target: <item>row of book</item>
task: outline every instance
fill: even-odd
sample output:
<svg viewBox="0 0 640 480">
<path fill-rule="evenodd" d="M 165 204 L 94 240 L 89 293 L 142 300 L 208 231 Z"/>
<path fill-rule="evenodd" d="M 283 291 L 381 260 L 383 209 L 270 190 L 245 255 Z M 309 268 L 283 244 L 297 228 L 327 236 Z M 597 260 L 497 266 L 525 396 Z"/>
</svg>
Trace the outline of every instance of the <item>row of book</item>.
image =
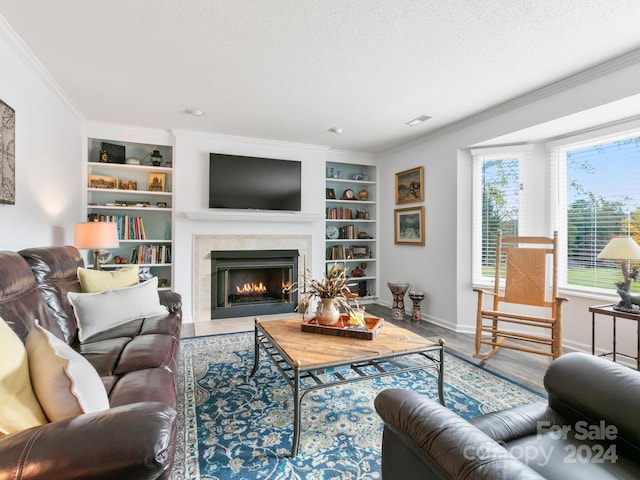
<svg viewBox="0 0 640 480">
<path fill-rule="evenodd" d="M 326 260 L 344 260 L 361 259 L 372 258 L 371 251 L 368 246 L 356 245 L 346 246 L 341 244 L 331 246 L 326 249 Z"/>
<path fill-rule="evenodd" d="M 326 208 L 326 219 L 350 219 L 355 218 L 353 211 L 349 208 L 339 207 L 334 208 Z"/>
<path fill-rule="evenodd" d="M 154 245 L 148 245 L 140 245 L 132 249 L 130 260 L 130 264 L 156 264 L 171 263 L 171 246 L 166 244 Z"/>
<path fill-rule="evenodd" d="M 326 252 L 326 260 L 341 260 L 359 258 L 361 257 L 354 256 L 353 249 L 344 245 L 335 245 L 328 248 Z"/>
<path fill-rule="evenodd" d="M 121 240 L 147 240 L 142 217 L 134 217 L 127 215 L 105 215 L 97 213 L 90 213 L 88 216 L 88 222 L 113 222 L 117 223 L 118 233 L 118 238 Z"/>
<path fill-rule="evenodd" d="M 357 226 L 353 225 L 347 225 L 345 226 L 338 227 L 338 233 L 339 231 L 338 239 L 359 239 L 359 230 Z"/>
</svg>

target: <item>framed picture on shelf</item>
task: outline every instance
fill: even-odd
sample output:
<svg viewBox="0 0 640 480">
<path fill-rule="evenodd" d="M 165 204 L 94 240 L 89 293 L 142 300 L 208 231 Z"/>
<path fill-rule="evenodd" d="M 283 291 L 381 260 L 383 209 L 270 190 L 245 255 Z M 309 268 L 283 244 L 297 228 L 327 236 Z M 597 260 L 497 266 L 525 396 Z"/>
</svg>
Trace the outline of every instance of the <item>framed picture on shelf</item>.
<svg viewBox="0 0 640 480">
<path fill-rule="evenodd" d="M 137 190 L 137 181 L 125 180 L 118 180 L 118 189 L 123 190 Z"/>
<path fill-rule="evenodd" d="M 423 205 L 419 207 L 413 207 L 398 209 L 394 209 L 394 236 L 395 244 L 402 245 L 414 245 L 421 246 L 425 245 L 425 227 L 424 223 L 425 209 Z"/>
<path fill-rule="evenodd" d="M 150 173 L 148 176 L 148 191 L 157 192 L 165 192 L 165 174 L 161 173 Z"/>
<path fill-rule="evenodd" d="M 423 187 L 424 183 L 424 167 L 420 166 L 415 168 L 409 169 L 395 174 L 395 196 L 396 204 L 401 204 L 419 202 L 424 200 L 424 191 Z"/>
<path fill-rule="evenodd" d="M 335 194 L 335 190 L 332 188 L 326 188 L 326 199 L 334 199 L 336 198 Z"/>
<path fill-rule="evenodd" d="M 117 179 L 114 177 L 93 174 L 89 174 L 88 182 L 89 188 L 110 189 L 116 189 L 117 183 Z"/>
<path fill-rule="evenodd" d="M 367 246 L 353 245 L 351 248 L 353 254 L 353 258 L 365 258 L 369 256 L 369 247 Z"/>
</svg>

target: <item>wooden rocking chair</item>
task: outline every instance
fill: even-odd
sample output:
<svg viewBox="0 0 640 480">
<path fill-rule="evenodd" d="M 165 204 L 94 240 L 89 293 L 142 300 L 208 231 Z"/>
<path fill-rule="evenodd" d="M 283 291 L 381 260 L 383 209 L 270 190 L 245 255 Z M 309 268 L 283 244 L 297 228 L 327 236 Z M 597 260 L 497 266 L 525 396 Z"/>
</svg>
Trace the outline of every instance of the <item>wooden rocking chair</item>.
<svg viewBox="0 0 640 480">
<path fill-rule="evenodd" d="M 544 237 L 504 237 L 498 232 L 496 246 L 496 267 L 494 291 L 474 289 L 478 294 L 476 336 L 474 357 L 484 359 L 491 357 L 501 347 L 532 353 L 550 356 L 555 359 L 561 355 L 562 304 L 568 299 L 557 296 L 557 231 L 552 238 Z M 550 312 L 550 316 L 522 315 L 503 310 L 503 303 L 543 307 Z M 484 295 L 493 295 L 493 307 L 489 310 L 484 308 Z M 486 353 L 480 354 L 482 344 L 493 347 Z M 502 289 L 500 275 L 502 271 L 506 274 Z M 550 263 L 552 269 L 551 276 L 547 272 L 547 267 Z M 533 327 L 543 329 L 532 334 Z"/>
</svg>

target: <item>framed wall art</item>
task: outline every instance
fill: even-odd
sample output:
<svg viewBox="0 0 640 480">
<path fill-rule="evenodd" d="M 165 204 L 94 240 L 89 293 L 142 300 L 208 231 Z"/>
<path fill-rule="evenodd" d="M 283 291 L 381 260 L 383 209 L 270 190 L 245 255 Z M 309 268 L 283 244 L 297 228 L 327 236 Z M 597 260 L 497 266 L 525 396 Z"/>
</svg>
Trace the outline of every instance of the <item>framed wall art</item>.
<svg viewBox="0 0 640 480">
<path fill-rule="evenodd" d="M 394 234 L 395 244 L 402 245 L 414 245 L 421 246 L 425 245 L 425 227 L 424 223 L 425 209 L 423 205 L 419 207 L 413 207 L 397 209 L 394 210 Z"/>
<path fill-rule="evenodd" d="M 0 203 L 15 205 L 15 110 L 0 99 Z"/>
<path fill-rule="evenodd" d="M 395 174 L 395 196 L 396 204 L 403 204 L 424 201 L 424 167 L 420 166 L 415 168 L 409 169 Z"/>
</svg>

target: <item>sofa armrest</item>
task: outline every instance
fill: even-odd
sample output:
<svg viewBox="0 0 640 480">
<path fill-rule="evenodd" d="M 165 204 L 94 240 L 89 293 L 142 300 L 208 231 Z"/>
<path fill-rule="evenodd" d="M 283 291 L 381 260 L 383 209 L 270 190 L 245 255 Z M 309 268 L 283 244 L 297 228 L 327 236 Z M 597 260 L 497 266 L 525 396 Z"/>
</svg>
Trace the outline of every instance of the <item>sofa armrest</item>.
<svg viewBox="0 0 640 480">
<path fill-rule="evenodd" d="M 548 427 L 552 425 L 562 425 L 567 423 L 566 419 L 552 409 L 544 402 L 536 402 L 534 403 L 500 411 L 490 413 L 474 418 L 469 421 L 474 426 L 494 440 L 505 443 L 523 437 L 537 435 L 542 427 Z"/>
<path fill-rule="evenodd" d="M 375 399 L 375 408 L 385 423 L 385 430 L 383 434 L 382 475 L 385 480 L 429 478 L 461 478 L 472 480 L 543 479 L 540 475 L 518 460 L 499 444 L 465 420 L 438 403 L 431 400 L 425 396 L 409 390 L 389 389 L 381 392 Z M 391 441 L 386 441 L 384 436 L 390 434 Z"/>
<path fill-rule="evenodd" d="M 143 402 L 112 408 L 106 411 L 82 415 L 36 427 L 0 438 L 0 480 L 18 479 L 25 480 L 73 480 L 90 479 L 149 480 L 158 478 L 166 470 L 172 467 L 174 453 L 171 449 L 171 437 L 176 424 L 176 411 L 158 402 Z"/>
<path fill-rule="evenodd" d="M 166 307 L 167 307 L 170 313 L 174 313 L 182 308 L 182 299 L 180 294 L 176 292 L 172 291 L 163 290 L 159 291 L 159 295 L 160 303 Z"/>
</svg>

